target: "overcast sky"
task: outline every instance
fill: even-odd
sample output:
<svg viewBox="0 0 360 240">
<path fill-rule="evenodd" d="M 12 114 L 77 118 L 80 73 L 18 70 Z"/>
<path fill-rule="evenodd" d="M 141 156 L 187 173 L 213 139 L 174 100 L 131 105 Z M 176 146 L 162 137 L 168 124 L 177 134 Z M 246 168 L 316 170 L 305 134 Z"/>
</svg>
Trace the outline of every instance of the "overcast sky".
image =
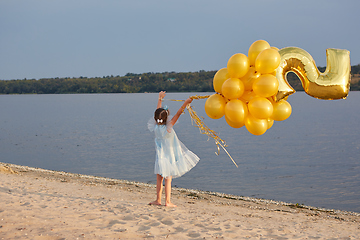
<svg viewBox="0 0 360 240">
<path fill-rule="evenodd" d="M 351 65 L 360 64 L 360 0 L 273 0 L 216 0 L 127 0 L 0 0 L 0 80 L 19 79 L 33 79 L 63 77 L 100 77 L 110 75 L 124 75 L 128 73 L 163 72 L 190 72 L 202 70 L 217 70 L 225 66 L 230 56 L 236 53 L 243 53 L 247 55 L 248 49 L 255 40 L 262 39 L 279 48 L 294 46 L 302 48 L 311 54 L 318 66 L 326 66 L 326 48 L 346 49 L 350 51 Z"/>
</svg>

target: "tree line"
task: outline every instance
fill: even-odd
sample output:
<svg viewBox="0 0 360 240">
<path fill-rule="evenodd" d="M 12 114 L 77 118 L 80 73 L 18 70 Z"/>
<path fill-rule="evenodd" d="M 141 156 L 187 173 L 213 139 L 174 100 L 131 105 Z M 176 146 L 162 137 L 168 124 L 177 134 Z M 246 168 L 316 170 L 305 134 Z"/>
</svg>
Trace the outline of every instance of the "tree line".
<svg viewBox="0 0 360 240">
<path fill-rule="evenodd" d="M 35 79 L 11 80 L 0 80 L 0 94 L 56 94 L 79 93 L 132 93 L 157 92 L 164 90 L 171 92 L 214 92 L 212 82 L 216 71 L 207 71 L 201 70 L 197 72 L 179 72 L 181 73 L 172 72 L 154 73 L 152 72 L 139 74 L 129 73 L 124 76 L 107 76 L 91 78 L 84 77 L 72 78 L 45 78 L 37 80 Z M 304 91 L 301 82 L 294 73 L 288 73 L 287 78 L 290 85 L 297 91 Z M 351 67 L 352 75 L 360 74 L 360 64 Z M 357 83 L 351 84 L 351 90 L 356 91 L 360 91 L 360 80 Z M 326 68 L 318 67 L 322 73 Z"/>
</svg>

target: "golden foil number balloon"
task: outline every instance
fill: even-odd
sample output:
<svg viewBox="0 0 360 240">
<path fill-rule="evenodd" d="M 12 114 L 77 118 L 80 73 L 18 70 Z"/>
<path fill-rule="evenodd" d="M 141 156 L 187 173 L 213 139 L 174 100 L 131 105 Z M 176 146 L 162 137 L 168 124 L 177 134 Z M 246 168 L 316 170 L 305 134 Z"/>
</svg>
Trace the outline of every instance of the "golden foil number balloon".
<svg viewBox="0 0 360 240">
<path fill-rule="evenodd" d="M 280 64 L 276 71 L 276 76 L 279 82 L 278 92 L 276 96 L 276 102 L 295 92 L 295 90 L 291 87 L 286 78 L 287 72 L 294 72 L 300 79 L 305 92 L 310 96 L 321 99 L 329 100 L 346 98 L 348 94 L 350 86 L 350 53 L 348 50 L 334 49 L 326 49 L 327 61 L 327 65 L 324 73 L 320 73 L 315 62 L 310 54 L 304 50 L 296 47 L 287 47 L 279 50 L 281 58 Z"/>
</svg>

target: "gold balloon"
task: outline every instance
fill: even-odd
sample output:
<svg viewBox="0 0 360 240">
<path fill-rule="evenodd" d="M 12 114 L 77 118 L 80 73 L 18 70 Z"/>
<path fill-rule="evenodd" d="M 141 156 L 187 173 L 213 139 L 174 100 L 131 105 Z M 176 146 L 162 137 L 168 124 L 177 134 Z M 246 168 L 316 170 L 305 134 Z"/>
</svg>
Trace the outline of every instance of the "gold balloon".
<svg viewBox="0 0 360 240">
<path fill-rule="evenodd" d="M 275 50 L 278 51 L 280 50 L 276 47 L 275 46 L 271 46 L 270 48 Z"/>
<path fill-rule="evenodd" d="M 225 112 L 225 106 L 226 102 L 224 98 L 221 95 L 217 94 L 213 94 L 206 100 L 205 105 L 205 111 L 208 116 L 213 119 L 218 119 L 224 116 Z"/>
<path fill-rule="evenodd" d="M 256 95 L 253 91 L 245 91 L 241 97 L 240 96 L 240 100 L 241 100 L 246 103 L 247 103 L 252 99 L 257 96 Z"/>
<path fill-rule="evenodd" d="M 261 75 L 260 73 L 255 71 L 255 67 L 250 67 L 248 71 L 240 80 L 244 83 L 245 89 L 245 91 L 250 90 L 252 90 L 252 86 L 254 81 Z"/>
<path fill-rule="evenodd" d="M 248 72 L 249 68 L 249 61 L 247 56 L 241 53 L 237 53 L 230 57 L 230 58 L 228 61 L 227 66 L 228 72 L 230 77 L 235 78 L 240 78 L 242 77 Z"/>
<path fill-rule="evenodd" d="M 235 99 L 240 97 L 244 92 L 245 88 L 243 82 L 241 81 L 237 78 L 229 78 L 223 83 L 222 88 L 222 93 L 225 98 L 230 99 Z"/>
<path fill-rule="evenodd" d="M 256 95 L 263 97 L 269 97 L 275 95 L 278 91 L 279 82 L 275 76 L 270 74 L 265 74 L 263 75 L 262 75 L 254 81 L 253 86 L 253 90 Z"/>
<path fill-rule="evenodd" d="M 273 106 L 273 113 L 271 117 L 271 119 L 275 120 L 276 121 L 281 121 L 285 120 L 291 115 L 292 109 L 290 103 L 289 103 L 285 100 L 281 100 L 279 101 L 274 103 Z"/>
<path fill-rule="evenodd" d="M 256 59 L 255 63 L 255 67 L 256 71 L 261 73 L 262 74 L 266 74 L 274 72 L 279 65 L 280 63 L 280 58 L 281 58 L 279 53 L 277 50 L 270 48 L 268 49 L 266 49 L 259 53 Z"/>
<path fill-rule="evenodd" d="M 266 119 L 260 119 L 256 118 L 250 114 L 249 113 L 245 121 L 245 125 L 247 129 L 251 134 L 256 135 L 261 135 L 265 133 L 267 131 L 268 127 L 268 120 Z"/>
<path fill-rule="evenodd" d="M 252 99 L 251 99 L 248 104 L 249 113 L 256 118 L 265 119 L 270 118 L 273 113 L 273 106 L 271 102 L 267 99 L 262 97 L 256 97 Z"/>
<path fill-rule="evenodd" d="M 229 77 L 229 76 L 227 68 L 223 68 L 219 70 L 218 70 L 214 76 L 213 81 L 213 85 L 215 92 L 221 93 L 221 89 L 223 84 Z"/>
<path fill-rule="evenodd" d="M 328 100 L 346 98 L 348 94 L 350 86 L 350 53 L 348 50 L 334 49 L 326 49 L 327 61 L 327 65 L 324 73 L 320 73 L 315 62 L 310 54 L 304 50 L 296 47 L 289 47 L 278 50 L 281 57 L 281 61 L 279 66 L 276 71 L 276 76 L 279 81 L 279 89 L 276 98 L 276 102 L 295 92 L 295 90 L 291 87 L 286 78 L 286 74 L 289 72 L 294 72 L 300 79 L 305 92 L 309 95 L 316 98 Z"/>
<path fill-rule="evenodd" d="M 246 104 L 240 100 L 236 99 L 233 99 L 228 102 L 225 107 L 225 116 L 232 122 L 240 124 L 243 124 L 246 117 L 248 113 L 248 110 Z"/>
<path fill-rule="evenodd" d="M 225 119 L 228 125 L 234 128 L 240 128 L 244 126 L 244 122 L 234 122 L 230 120 L 226 117 L 226 116 L 225 114 Z"/>
<path fill-rule="evenodd" d="M 251 45 L 248 51 L 248 56 L 250 64 L 250 66 L 255 66 L 255 61 L 259 53 L 266 49 L 270 48 L 270 44 L 264 40 L 257 40 Z"/>
<path fill-rule="evenodd" d="M 269 129 L 273 126 L 274 120 L 270 118 L 268 118 L 267 121 L 268 126 L 267 129 Z"/>
</svg>

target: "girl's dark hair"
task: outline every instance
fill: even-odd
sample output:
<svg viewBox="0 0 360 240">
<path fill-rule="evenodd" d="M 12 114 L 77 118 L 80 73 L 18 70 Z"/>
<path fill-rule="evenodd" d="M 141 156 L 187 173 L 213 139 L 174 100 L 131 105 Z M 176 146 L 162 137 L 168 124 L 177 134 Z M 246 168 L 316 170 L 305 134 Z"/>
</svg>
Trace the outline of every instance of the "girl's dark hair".
<svg viewBox="0 0 360 240">
<path fill-rule="evenodd" d="M 158 108 L 158 110 L 157 108 L 154 114 L 154 118 L 157 124 L 160 125 L 165 125 L 167 121 L 168 114 L 167 110 L 166 110 L 162 108 Z"/>
</svg>

